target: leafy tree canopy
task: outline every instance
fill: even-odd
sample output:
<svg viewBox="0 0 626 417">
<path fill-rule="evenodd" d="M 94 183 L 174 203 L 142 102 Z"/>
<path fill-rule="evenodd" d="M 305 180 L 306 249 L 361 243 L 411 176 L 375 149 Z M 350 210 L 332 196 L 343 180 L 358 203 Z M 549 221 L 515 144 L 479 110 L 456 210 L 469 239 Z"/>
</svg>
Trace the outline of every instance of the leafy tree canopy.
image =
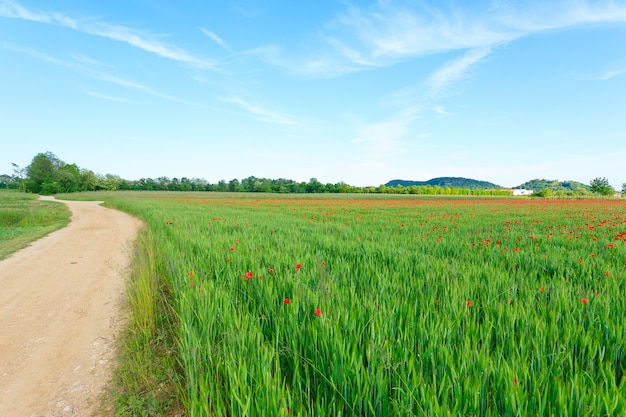
<svg viewBox="0 0 626 417">
<path fill-rule="evenodd" d="M 590 188 L 592 192 L 598 194 L 607 196 L 614 195 L 615 191 L 606 178 L 598 178 L 593 179 L 590 183 Z"/>
</svg>

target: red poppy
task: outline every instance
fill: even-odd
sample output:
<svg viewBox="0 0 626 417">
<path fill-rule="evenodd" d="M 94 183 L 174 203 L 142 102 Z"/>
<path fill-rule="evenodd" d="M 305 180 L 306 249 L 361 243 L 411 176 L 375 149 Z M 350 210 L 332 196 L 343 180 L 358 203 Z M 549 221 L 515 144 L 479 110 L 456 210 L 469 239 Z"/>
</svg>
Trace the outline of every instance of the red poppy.
<svg viewBox="0 0 626 417">
<path fill-rule="evenodd" d="M 544 287 L 540 287 L 539 290 L 541 292 L 543 292 L 545 290 Z"/>
<path fill-rule="evenodd" d="M 249 271 L 247 272 L 246 272 L 243 279 L 245 280 L 243 281 L 248 281 L 246 280 L 253 278 L 253 273 Z"/>
<path fill-rule="evenodd" d="M 190 284 L 192 287 L 195 286 L 195 282 L 193 281 L 191 281 Z"/>
<path fill-rule="evenodd" d="M 290 304 L 291 300 L 288 298 L 286 298 L 283 300 L 284 304 Z"/>
<path fill-rule="evenodd" d="M 299 263 L 295 265 L 295 269 L 298 270 L 302 269 L 301 268 L 301 264 Z"/>
<path fill-rule="evenodd" d="M 580 299 L 581 303 L 586 304 L 588 304 L 588 299 L 583 297 L 583 298 Z"/>
<path fill-rule="evenodd" d="M 270 268 L 269 271 L 269 273 L 274 273 L 274 269 L 272 268 Z"/>
<path fill-rule="evenodd" d="M 609 272 L 605 272 L 605 276 L 608 277 L 610 277 L 610 273 Z"/>
<path fill-rule="evenodd" d="M 233 251 L 236 249 L 234 247 L 230 247 L 230 250 Z"/>
<path fill-rule="evenodd" d="M 189 277 L 192 277 L 194 274 L 193 270 L 192 272 L 191 270 L 188 274 Z"/>
<path fill-rule="evenodd" d="M 321 309 L 318 308 L 314 310 L 314 314 L 318 316 L 321 316 Z"/>
<path fill-rule="evenodd" d="M 472 303 L 469 299 L 467 302 L 466 300 L 466 305 L 467 307 L 471 307 L 472 305 Z"/>
<path fill-rule="evenodd" d="M 326 262 L 324 261 L 322 261 L 321 264 L 322 266 L 326 266 Z"/>
</svg>

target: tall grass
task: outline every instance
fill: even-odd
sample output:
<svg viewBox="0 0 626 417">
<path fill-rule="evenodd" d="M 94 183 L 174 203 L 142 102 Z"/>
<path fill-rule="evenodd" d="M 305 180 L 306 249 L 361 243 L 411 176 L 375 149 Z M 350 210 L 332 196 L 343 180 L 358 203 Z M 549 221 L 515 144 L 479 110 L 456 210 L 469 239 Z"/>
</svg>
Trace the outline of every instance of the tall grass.
<svg viewBox="0 0 626 417">
<path fill-rule="evenodd" d="M 190 416 L 344 415 L 435 415 L 439 416 L 620 415 L 626 414 L 626 348 L 624 320 L 626 285 L 626 205 L 618 201 L 561 202 L 498 200 L 328 200 L 213 198 L 207 195 L 155 195 L 151 198 L 125 197 L 114 202 L 120 208 L 141 216 L 149 226 L 150 272 L 159 278 L 161 289 L 147 288 L 146 294 L 162 294 L 174 318 L 167 323 L 175 334 L 172 344 L 179 368 L 181 399 Z"/>
</svg>

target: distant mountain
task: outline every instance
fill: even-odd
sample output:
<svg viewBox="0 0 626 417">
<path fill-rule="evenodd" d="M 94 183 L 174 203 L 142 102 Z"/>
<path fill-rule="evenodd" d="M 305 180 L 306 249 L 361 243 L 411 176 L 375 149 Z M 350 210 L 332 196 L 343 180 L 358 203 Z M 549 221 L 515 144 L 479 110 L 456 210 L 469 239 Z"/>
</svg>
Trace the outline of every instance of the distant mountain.
<svg viewBox="0 0 626 417">
<path fill-rule="evenodd" d="M 427 181 L 396 180 L 389 181 L 385 186 L 390 187 L 394 187 L 400 185 L 404 187 L 415 186 L 434 186 L 455 188 L 478 189 L 500 189 L 501 187 L 495 184 L 489 182 L 459 177 L 440 177 L 438 178 L 434 178 Z"/>
<path fill-rule="evenodd" d="M 576 181 L 563 181 L 539 179 L 533 179 L 515 188 L 537 191 L 547 189 L 553 192 L 563 191 L 568 192 L 581 193 L 590 192 L 590 186 Z"/>
</svg>

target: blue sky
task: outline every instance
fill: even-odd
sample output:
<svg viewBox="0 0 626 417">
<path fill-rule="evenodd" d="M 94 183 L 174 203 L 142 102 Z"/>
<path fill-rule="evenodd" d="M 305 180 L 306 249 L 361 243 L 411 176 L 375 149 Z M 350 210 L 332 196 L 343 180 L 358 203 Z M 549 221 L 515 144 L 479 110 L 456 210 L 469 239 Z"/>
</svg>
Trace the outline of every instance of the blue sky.
<svg viewBox="0 0 626 417">
<path fill-rule="evenodd" d="M 444 1 L 424 0 L 334 1 L 238 0 L 183 2 L 153 0 L 100 1 L 72 0 L 0 0 L 0 173 L 12 173 L 12 162 L 26 167 L 37 153 L 51 151 L 64 161 L 101 174 L 112 173 L 127 179 L 166 177 L 203 178 L 213 183 L 252 176 L 307 181 L 314 176 L 323 183 L 343 181 L 354 186 L 378 185 L 393 179 L 425 180 L 441 176 L 463 176 L 511 187 L 536 178 L 589 181 L 604 176 L 617 189 L 626 181 L 626 1 L 557 0 L 545 1 Z"/>
</svg>

